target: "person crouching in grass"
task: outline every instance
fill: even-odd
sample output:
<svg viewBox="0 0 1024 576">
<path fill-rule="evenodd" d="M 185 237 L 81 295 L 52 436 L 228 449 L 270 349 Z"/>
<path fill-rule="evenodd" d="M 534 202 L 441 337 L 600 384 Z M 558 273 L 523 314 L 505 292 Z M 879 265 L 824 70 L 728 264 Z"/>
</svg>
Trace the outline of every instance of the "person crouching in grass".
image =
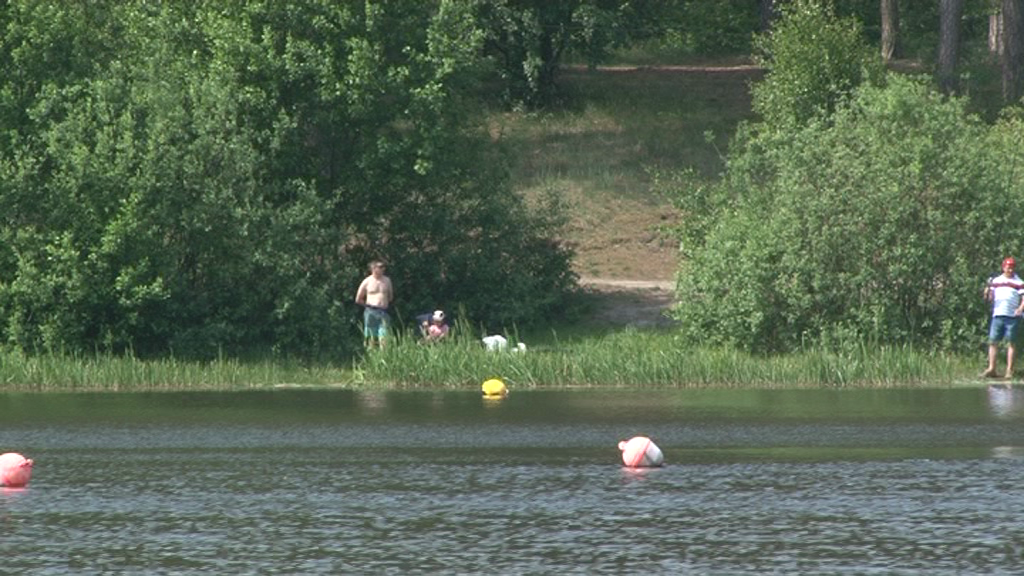
<svg viewBox="0 0 1024 576">
<path fill-rule="evenodd" d="M 437 341 L 442 339 L 448 335 L 450 328 L 445 322 L 445 317 L 444 312 L 440 310 L 435 310 L 432 315 L 430 322 L 426 329 L 425 338 L 428 341 Z"/>
</svg>

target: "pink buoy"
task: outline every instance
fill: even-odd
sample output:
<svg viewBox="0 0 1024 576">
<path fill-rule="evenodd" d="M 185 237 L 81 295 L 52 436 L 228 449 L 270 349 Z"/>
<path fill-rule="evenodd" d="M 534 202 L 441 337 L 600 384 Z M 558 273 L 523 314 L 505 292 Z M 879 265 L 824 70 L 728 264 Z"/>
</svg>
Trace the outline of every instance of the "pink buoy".
<svg viewBox="0 0 1024 576">
<path fill-rule="evenodd" d="M 17 453 L 5 453 L 0 456 L 0 486 L 16 488 L 23 487 L 27 485 L 30 479 L 33 465 L 33 461 Z"/>
<path fill-rule="evenodd" d="M 657 467 L 663 465 L 664 457 L 662 451 L 650 438 L 639 436 L 626 441 L 620 441 L 618 446 L 622 454 L 622 458 L 625 465 L 632 468 L 645 467 Z"/>
</svg>

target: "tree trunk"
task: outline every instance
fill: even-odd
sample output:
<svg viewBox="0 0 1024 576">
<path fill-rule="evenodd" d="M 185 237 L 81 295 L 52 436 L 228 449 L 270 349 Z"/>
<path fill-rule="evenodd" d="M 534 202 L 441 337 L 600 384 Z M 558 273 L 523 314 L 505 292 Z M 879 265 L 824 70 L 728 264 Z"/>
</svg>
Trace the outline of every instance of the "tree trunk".
<svg viewBox="0 0 1024 576">
<path fill-rule="evenodd" d="M 992 0 L 993 4 L 993 11 L 989 17 L 988 40 L 988 47 L 990 55 L 996 58 L 1000 58 L 1003 53 L 1003 21 L 1001 5 L 1002 0 Z"/>
<path fill-rule="evenodd" d="M 1024 0 L 1003 0 L 1002 5 L 1003 27 L 1003 45 L 1002 68 L 1003 99 L 1006 104 L 1017 102 L 1024 93 Z"/>
<path fill-rule="evenodd" d="M 902 57 L 899 39 L 899 19 L 898 0 L 881 0 L 881 54 L 884 61 L 888 62 L 896 58 Z"/>
<path fill-rule="evenodd" d="M 937 73 L 939 87 L 943 92 L 948 94 L 956 91 L 957 85 L 956 67 L 959 49 L 960 23 L 963 10 L 963 0 L 940 0 L 939 4 L 940 12 L 940 23 Z"/>
<path fill-rule="evenodd" d="M 776 15 L 775 6 L 775 0 L 759 0 L 760 26 L 762 32 L 766 32 L 770 30 Z"/>
</svg>

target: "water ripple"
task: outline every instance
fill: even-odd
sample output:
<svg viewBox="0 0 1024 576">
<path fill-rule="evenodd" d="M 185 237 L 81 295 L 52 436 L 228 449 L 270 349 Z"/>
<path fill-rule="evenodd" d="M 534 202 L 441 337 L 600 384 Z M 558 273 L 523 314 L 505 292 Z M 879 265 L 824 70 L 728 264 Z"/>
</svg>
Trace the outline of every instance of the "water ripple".
<svg viewBox="0 0 1024 576">
<path fill-rule="evenodd" d="M 799 416 L 713 413 L 684 396 L 686 419 L 669 410 L 651 419 L 621 419 L 630 402 L 539 418 L 529 403 L 492 417 L 460 395 L 456 411 L 432 396 L 429 415 L 389 411 L 379 405 L 305 419 L 288 409 L 254 411 L 243 418 L 208 398 L 201 406 L 212 414 L 188 413 L 197 403 L 163 411 L 150 407 L 150 421 L 45 417 L 37 424 L 16 419 L 0 428 L 4 445 L 19 444 L 38 462 L 30 488 L 0 491 L 0 537 L 7 571 L 36 574 L 438 574 L 681 574 L 1015 574 L 1024 569 L 1024 492 L 1018 488 L 1024 461 L 1024 431 L 1018 418 L 989 412 L 983 391 L 971 406 L 960 391 L 950 401 L 966 409 L 938 418 L 918 412 L 859 418 L 814 417 L 802 406 Z M 638 471 L 620 467 L 615 442 L 642 429 L 658 439 L 670 463 L 664 468 Z M 929 406 L 941 406 L 940 397 L 928 395 Z M 778 403 L 780 398 L 760 394 L 763 402 Z M 310 400 L 322 408 L 324 396 Z"/>
</svg>

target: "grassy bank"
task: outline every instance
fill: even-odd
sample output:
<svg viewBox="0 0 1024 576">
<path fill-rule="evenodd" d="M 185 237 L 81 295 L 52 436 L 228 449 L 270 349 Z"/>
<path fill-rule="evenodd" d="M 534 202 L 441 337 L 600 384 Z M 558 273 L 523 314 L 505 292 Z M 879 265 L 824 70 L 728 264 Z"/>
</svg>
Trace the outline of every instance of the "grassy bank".
<svg viewBox="0 0 1024 576">
<path fill-rule="evenodd" d="M 207 390 L 229 390 L 291 385 L 313 386 L 350 385 L 352 378 L 352 369 L 328 365 L 307 365 L 297 362 L 272 359 L 245 362 L 235 359 L 220 359 L 207 362 L 185 361 L 172 358 L 145 360 L 129 356 L 117 356 L 105 354 L 85 355 L 70 355 L 48 354 L 27 356 L 18 352 L 2 351 L 0 355 L 0 392 L 23 391 L 60 392 L 79 391 Z"/>
<path fill-rule="evenodd" d="M 369 354 L 358 367 L 358 381 L 388 383 L 392 385 L 428 388 L 462 388 L 478 386 L 484 379 L 499 377 L 514 388 L 555 387 L 655 387 L 704 388 L 721 387 L 770 388 L 865 387 L 947 387 L 971 381 L 976 374 L 980 360 L 905 348 L 879 348 L 853 347 L 845 351 L 810 350 L 776 357 L 761 357 L 733 350 L 713 348 L 681 348 L 670 332 L 626 330 L 599 337 L 552 343 L 530 347 L 525 353 L 485 351 L 478 341 L 467 338 L 436 345 L 423 345 L 407 338 L 386 349 Z"/>
<path fill-rule="evenodd" d="M 237 390 L 281 386 L 374 388 L 476 389 L 482 381 L 494 377 L 503 379 L 512 389 L 586 387 L 687 388 L 949 387 L 979 382 L 975 378 L 982 360 L 904 348 L 881 348 L 851 347 L 844 351 L 809 350 L 777 357 L 762 357 L 728 349 L 680 347 L 670 332 L 627 329 L 599 336 L 577 337 L 565 342 L 555 334 L 542 343 L 530 346 L 526 352 L 487 352 L 475 337 L 454 337 L 451 341 L 427 346 L 413 338 L 397 337 L 387 349 L 370 351 L 352 367 L 319 365 L 311 366 L 277 360 L 249 362 L 227 359 L 205 362 L 189 362 L 172 359 L 149 360 L 101 355 L 88 357 L 47 355 L 28 357 L 15 353 L 0 353 L 0 391 L 62 391 Z"/>
</svg>

